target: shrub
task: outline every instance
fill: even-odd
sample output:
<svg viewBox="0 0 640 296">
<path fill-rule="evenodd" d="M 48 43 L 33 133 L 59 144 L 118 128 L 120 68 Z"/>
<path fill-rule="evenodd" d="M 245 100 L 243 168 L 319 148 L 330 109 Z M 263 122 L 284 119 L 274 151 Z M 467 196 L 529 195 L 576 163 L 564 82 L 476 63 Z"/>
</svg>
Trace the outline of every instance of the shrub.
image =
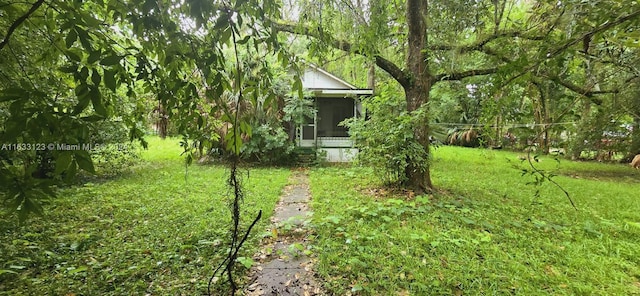
<svg viewBox="0 0 640 296">
<path fill-rule="evenodd" d="M 90 152 L 97 173 L 106 176 L 111 176 L 115 175 L 134 164 L 140 159 L 140 148 L 129 140 L 129 131 L 126 125 L 122 122 L 118 120 L 108 120 L 106 121 L 98 122 L 95 126 L 91 137 L 91 141 L 96 144 Z"/>
<path fill-rule="evenodd" d="M 384 173 L 379 175 L 384 183 L 388 185 L 403 185 L 407 182 L 405 171 L 411 163 L 415 169 L 427 170 L 428 162 L 428 153 L 417 140 L 414 135 L 415 126 L 424 120 L 425 112 L 421 109 L 411 113 L 406 111 L 405 102 L 388 87 L 382 87 L 381 93 L 364 101 L 363 104 L 368 113 L 368 118 L 347 119 L 343 124 L 348 126 L 350 134 L 360 151 L 357 157 L 357 161 L 362 164 L 371 166 Z"/>
<path fill-rule="evenodd" d="M 288 135 L 281 126 L 274 124 L 262 124 L 252 129 L 252 135 L 248 142 L 243 145 L 243 152 L 249 160 L 257 161 L 263 164 L 274 164 L 281 165 L 290 164 L 294 162 L 296 158 L 294 155 L 294 144 L 289 139 Z"/>
</svg>

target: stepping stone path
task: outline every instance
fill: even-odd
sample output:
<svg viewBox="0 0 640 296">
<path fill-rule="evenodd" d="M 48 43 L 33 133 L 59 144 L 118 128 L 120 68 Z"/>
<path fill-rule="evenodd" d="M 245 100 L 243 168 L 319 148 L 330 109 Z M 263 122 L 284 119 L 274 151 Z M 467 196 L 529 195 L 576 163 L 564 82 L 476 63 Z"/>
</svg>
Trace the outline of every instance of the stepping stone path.
<svg viewBox="0 0 640 296">
<path fill-rule="evenodd" d="M 308 177 L 306 169 L 295 169 L 292 174 L 272 217 L 271 237 L 263 239 L 263 245 L 260 252 L 254 256 L 255 265 L 251 268 L 250 275 L 251 283 L 245 290 L 245 294 L 250 296 L 275 295 L 294 295 L 298 296 L 325 295 L 314 276 L 313 267 L 315 259 L 310 257 L 311 253 L 308 248 L 308 242 L 309 230 L 306 226 L 312 214 L 309 210 L 310 193 L 309 192 Z"/>
</svg>

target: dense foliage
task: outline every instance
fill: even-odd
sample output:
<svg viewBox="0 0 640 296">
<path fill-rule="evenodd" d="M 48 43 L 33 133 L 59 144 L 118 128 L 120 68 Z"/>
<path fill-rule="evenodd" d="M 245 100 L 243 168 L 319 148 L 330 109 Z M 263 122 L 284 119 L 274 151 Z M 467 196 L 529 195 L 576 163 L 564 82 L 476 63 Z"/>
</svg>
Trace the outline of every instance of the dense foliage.
<svg viewBox="0 0 640 296">
<path fill-rule="evenodd" d="M 190 174 L 174 176 L 178 163 L 169 172 L 150 167 L 151 179 L 161 190 L 88 184 L 64 188 L 81 174 L 119 174 L 136 162 L 147 131 L 180 136 L 187 162 L 215 152 L 234 160 L 227 183 L 234 188 L 232 232 L 226 262 L 230 285 L 240 245 L 239 232 L 245 225 L 239 205 L 245 195 L 236 169 L 239 159 L 281 164 L 296 158 L 292 140 L 296 126 L 314 113 L 303 93 L 293 50 L 320 64 L 337 61 L 331 69 L 377 90 L 377 95 L 365 101 L 370 120 L 353 120 L 347 123 L 361 150 L 360 161 L 372 166 L 385 182 L 410 187 L 408 199 L 351 205 L 352 200 L 336 192 L 335 183 L 351 183 L 355 172 L 343 172 L 338 181 L 317 174 L 319 223 L 322 257 L 321 275 L 337 280 L 328 286 L 337 292 L 376 292 L 391 274 L 397 274 L 400 284 L 387 290 L 458 294 L 467 289 L 481 293 L 637 294 L 637 208 L 627 206 L 620 215 L 620 204 L 634 204 L 626 195 L 631 184 L 606 183 L 616 195 L 602 195 L 601 184 L 579 182 L 584 174 L 569 172 L 569 190 L 586 193 L 577 199 L 589 207 L 573 217 L 561 215 L 569 209 L 559 202 L 540 212 L 509 203 L 521 196 L 521 182 L 503 189 L 505 169 L 480 160 L 480 166 L 469 166 L 475 160 L 453 155 L 440 162 L 433 156 L 431 136 L 451 128 L 451 144 L 476 144 L 562 151 L 574 158 L 627 159 L 640 152 L 640 34 L 640 8 L 637 1 L 395 0 L 349 0 L 294 1 L 288 6 L 277 0 L 227 0 L 205 1 L 161 0 L 22 1 L 0 0 L 0 204 L 23 221 L 29 213 L 43 214 L 43 205 L 58 192 L 74 198 L 51 202 L 62 227 L 15 223 L 12 215 L 4 216 L 2 286 L 20 291 L 60 294 L 182 293 L 183 282 L 175 285 L 168 279 L 178 272 L 166 262 L 196 263 L 188 268 L 204 267 L 199 255 L 212 257 L 211 242 L 199 239 L 221 234 L 183 225 L 185 217 L 198 212 L 203 218 L 223 207 L 220 199 L 194 199 L 186 207 L 183 199 L 201 190 L 214 197 L 223 187 L 193 188 L 162 181 L 162 176 L 182 180 Z M 425 194 L 413 203 L 414 193 L 432 191 L 431 168 L 463 174 L 447 175 L 434 170 L 437 182 L 455 194 L 434 203 Z M 152 227 L 134 216 L 155 218 L 164 215 L 160 195 L 176 202 L 177 214 Z M 151 244 L 129 245 L 131 237 L 146 237 L 153 230 L 166 229 Z M 423 271 L 449 268 L 454 276 L 429 274 L 427 283 L 415 281 Z M 399 250 L 402 265 L 378 266 L 381 256 L 397 256 Z M 109 201 L 96 210 L 93 196 L 99 189 Z M 107 225 L 85 232 L 78 220 Z M 342 190 L 359 202 L 367 201 L 358 191 Z M 546 235 L 525 246 L 539 232 L 554 234 L 551 241 Z M 118 245 L 131 252 L 109 256 Z M 487 175 L 493 179 L 485 183 L 469 175 Z M 65 289 L 80 278 L 79 292 Z M 182 226 L 194 232 L 170 236 Z M 599 275 L 614 270 L 616 282 Z M 132 230 L 111 227 L 119 220 Z M 534 284 L 519 287 L 530 274 Z M 422 247 L 401 251 L 398 246 L 417 245 Z M 398 272 L 406 264 L 416 273 Z M 118 284 L 130 282 L 134 287 L 129 291 Z M 215 180 L 224 178 L 218 171 L 210 172 Z M 464 251 L 451 254 L 443 245 Z M 202 285 L 188 291 L 204 294 Z M 501 252 L 501 248 L 519 250 L 514 254 Z M 161 255 L 148 251 L 155 247 L 163 250 Z M 619 174 L 624 168 L 612 169 L 608 174 Z M 356 221 L 343 227 L 339 221 Z M 211 201 L 214 208 L 200 206 Z M 366 271 L 383 270 L 369 276 Z M 588 265 L 589 272 L 577 272 Z"/>
<path fill-rule="evenodd" d="M 376 81 L 397 84 L 385 95 L 406 109 L 399 117 L 380 126 L 370 123 L 373 128 L 383 127 L 390 135 L 385 141 L 377 130 L 357 131 L 362 136 L 371 137 L 369 150 L 411 141 L 411 152 L 391 149 L 403 155 L 388 157 L 387 175 L 414 188 L 429 191 L 432 187 L 428 158 L 433 132 L 449 129 L 461 131 L 477 130 L 488 146 L 536 147 L 545 153 L 556 147 L 575 158 L 628 159 L 640 151 L 640 117 L 638 113 L 638 23 L 640 11 L 634 1 L 461 1 L 379 1 L 298 1 L 286 9 L 277 1 L 240 0 L 236 1 L 42 1 L 26 2 L 1 0 L 0 40 L 0 143 L 8 148 L 0 151 L 0 191 L 5 208 L 19 212 L 22 219 L 30 212 L 41 212 L 40 202 L 54 194 L 54 185 L 73 180 L 78 171 L 95 172 L 94 161 L 100 153 L 89 149 L 57 149 L 58 145 L 113 144 L 109 138 L 140 140 L 151 124 L 159 133 L 172 132 L 184 137 L 189 159 L 216 151 L 244 151 L 246 159 L 277 163 L 290 158 L 296 117 L 286 112 L 305 101 L 287 100 L 292 90 L 302 97 L 301 85 L 290 49 L 316 62 L 348 61 L 332 68 L 375 87 Z M 291 34 L 306 36 L 304 41 L 296 43 Z M 382 157 L 371 161 L 382 165 Z M 134 156 L 120 162 L 125 166 Z M 293 124 L 282 124 L 290 118 Z"/>
<path fill-rule="evenodd" d="M 360 70 L 373 63 L 386 73 L 375 78 L 394 81 L 403 89 L 394 95 L 405 98 L 407 112 L 424 109 L 426 116 L 414 129 L 414 137 L 428 152 L 434 123 L 464 130 L 474 126 L 482 132 L 490 146 L 501 146 L 504 142 L 521 148 L 535 145 L 544 152 L 560 144 L 578 158 L 585 150 L 605 150 L 609 148 L 595 147 L 595 143 L 610 142 L 605 136 L 611 129 L 606 129 L 597 142 L 587 138 L 592 132 L 589 127 L 599 112 L 612 115 L 609 119 L 616 128 L 622 125 L 630 127 L 625 135 L 636 141 L 618 143 L 626 157 L 639 152 L 637 143 L 640 120 L 634 108 L 638 79 L 638 30 L 640 10 L 634 1 L 444 1 L 335 1 L 300 1 L 300 12 L 288 21 L 278 22 L 281 31 L 307 36 L 311 39 L 309 55 L 322 61 L 337 60 L 348 65 L 334 67 L 349 73 L 352 61 L 361 63 Z M 410 163 L 405 176 L 414 187 L 431 188 L 430 170 L 417 169 L 421 165 Z M 352 58 L 344 59 L 336 51 L 364 57 L 364 61 Z M 590 148 L 568 143 L 585 143 L 586 139 Z"/>
<path fill-rule="evenodd" d="M 244 62 L 228 56 L 230 48 L 244 47 L 247 52 L 274 55 L 273 61 L 289 65 L 289 56 L 269 29 L 269 18 L 279 15 L 279 4 L 269 1 L 195 2 L 171 1 L 40 1 L 30 2 L 0 1 L 0 31 L 3 37 L 0 46 L 0 111 L 3 115 L 0 127 L 0 143 L 13 146 L 3 150 L 0 169 L 0 194 L 5 208 L 19 212 L 22 219 L 30 212 L 41 213 L 41 200 L 54 195 L 53 187 L 62 178 L 71 181 L 79 170 L 95 173 L 92 156 L 102 152 L 91 149 L 97 145 L 116 144 L 107 138 L 126 135 L 127 142 L 137 139 L 144 143 L 143 136 L 147 127 L 145 120 L 154 111 L 163 118 L 170 118 L 178 133 L 195 142 L 218 140 L 209 128 L 232 122 L 235 105 L 230 106 L 227 98 L 236 98 L 236 104 L 260 98 L 266 101 L 275 96 L 272 74 L 264 71 L 246 74 L 260 76 L 260 80 L 245 80 L 243 67 L 234 67 Z M 226 149 L 242 145 L 241 134 L 250 133 L 250 124 L 245 119 L 244 123 L 233 126 L 224 141 Z M 256 60 L 264 66 L 253 68 L 266 69 L 267 60 Z M 79 145 L 80 149 L 64 149 L 68 145 Z"/>
<path fill-rule="evenodd" d="M 408 181 L 405 172 L 411 162 L 420 169 L 424 170 L 428 168 L 429 155 L 415 138 L 413 131 L 417 124 L 425 114 L 420 110 L 412 112 L 407 112 L 403 100 L 399 100 L 394 94 L 392 87 L 382 87 L 378 95 L 367 99 L 363 102 L 363 106 L 367 111 L 367 118 L 349 118 L 344 124 L 349 127 L 349 131 L 359 148 L 358 161 L 362 164 L 373 167 L 382 173 L 378 175 L 387 185 L 407 185 Z"/>
</svg>

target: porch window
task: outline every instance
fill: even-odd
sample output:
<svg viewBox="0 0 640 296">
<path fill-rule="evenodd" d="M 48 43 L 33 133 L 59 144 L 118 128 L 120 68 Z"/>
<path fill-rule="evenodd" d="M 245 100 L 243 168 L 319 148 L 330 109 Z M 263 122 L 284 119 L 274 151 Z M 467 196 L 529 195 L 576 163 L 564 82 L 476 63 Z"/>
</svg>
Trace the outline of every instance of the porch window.
<svg viewBox="0 0 640 296">
<path fill-rule="evenodd" d="M 305 115 L 305 123 L 302 127 L 302 140 L 314 140 L 315 138 L 315 129 L 314 118 L 312 117 L 306 117 Z"/>
<path fill-rule="evenodd" d="M 345 119 L 354 117 L 354 100 L 350 98 L 316 98 L 318 114 L 317 115 L 317 137 L 348 137 L 348 129 L 343 126 L 339 126 L 339 123 L 345 120 Z"/>
</svg>

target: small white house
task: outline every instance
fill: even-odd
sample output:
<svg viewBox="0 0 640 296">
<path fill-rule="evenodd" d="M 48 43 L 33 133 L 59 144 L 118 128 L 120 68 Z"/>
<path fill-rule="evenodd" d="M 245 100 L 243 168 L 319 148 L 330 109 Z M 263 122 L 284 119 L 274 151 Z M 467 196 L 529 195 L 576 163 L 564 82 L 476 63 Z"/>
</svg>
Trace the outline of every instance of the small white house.
<svg viewBox="0 0 640 296">
<path fill-rule="evenodd" d="M 308 64 L 301 79 L 305 91 L 312 94 L 316 111 L 314 118 L 309 118 L 306 123 L 298 127 L 296 137 L 298 145 L 302 147 L 316 147 L 320 151 L 326 152 L 327 162 L 347 162 L 352 160 L 358 152 L 353 141 L 349 136 L 347 128 L 339 125 L 344 119 L 363 116 L 362 106 L 359 99 L 363 96 L 371 96 L 374 92 L 370 89 L 360 89 L 314 65 Z"/>
</svg>

